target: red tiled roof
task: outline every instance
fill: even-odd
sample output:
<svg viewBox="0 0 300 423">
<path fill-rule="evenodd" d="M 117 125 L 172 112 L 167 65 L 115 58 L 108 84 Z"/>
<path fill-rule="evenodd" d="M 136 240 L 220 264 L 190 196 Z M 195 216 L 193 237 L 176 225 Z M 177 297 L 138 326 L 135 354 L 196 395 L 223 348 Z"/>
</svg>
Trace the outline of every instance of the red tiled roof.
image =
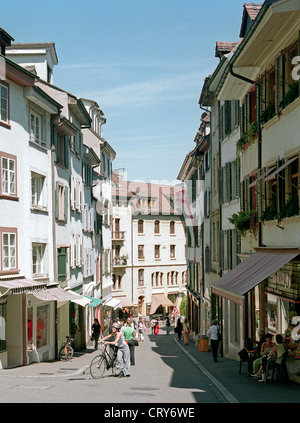
<svg viewBox="0 0 300 423">
<path fill-rule="evenodd" d="M 236 46 L 237 43 L 235 42 L 223 42 L 217 41 L 216 44 L 215 57 L 219 57 L 220 58 L 226 54 L 230 53 Z"/>
<path fill-rule="evenodd" d="M 244 6 L 248 14 L 252 21 L 255 20 L 256 17 L 260 10 L 262 6 L 261 4 L 251 3 L 247 4 L 244 4 Z"/>
<path fill-rule="evenodd" d="M 112 197 L 118 197 L 124 201 L 128 202 L 129 200 L 132 208 L 137 212 L 143 214 L 160 213 L 179 214 L 173 207 L 173 201 L 177 193 L 182 191 L 183 187 L 179 185 L 178 186 L 148 183 L 144 182 L 138 182 L 126 181 L 114 171 L 112 177 L 114 183 L 112 186 Z"/>
</svg>

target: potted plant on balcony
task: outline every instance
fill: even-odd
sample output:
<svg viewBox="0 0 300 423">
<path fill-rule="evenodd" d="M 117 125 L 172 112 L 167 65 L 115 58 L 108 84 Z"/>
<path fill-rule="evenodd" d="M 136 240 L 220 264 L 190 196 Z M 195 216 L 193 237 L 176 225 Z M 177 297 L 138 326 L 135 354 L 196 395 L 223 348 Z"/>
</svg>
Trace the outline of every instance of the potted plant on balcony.
<svg viewBox="0 0 300 423">
<path fill-rule="evenodd" d="M 125 265 L 127 264 L 128 254 L 124 255 L 123 255 L 120 257 L 122 261 L 122 264 Z"/>
</svg>

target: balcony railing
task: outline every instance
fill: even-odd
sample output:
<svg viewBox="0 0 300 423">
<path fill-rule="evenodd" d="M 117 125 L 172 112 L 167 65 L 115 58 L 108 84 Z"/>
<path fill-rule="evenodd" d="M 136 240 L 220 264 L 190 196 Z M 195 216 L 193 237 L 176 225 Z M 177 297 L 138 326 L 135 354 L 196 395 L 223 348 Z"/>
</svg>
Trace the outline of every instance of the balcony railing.
<svg viewBox="0 0 300 423">
<path fill-rule="evenodd" d="M 117 257 L 113 259 L 113 266 L 118 267 L 122 267 L 127 266 L 127 259 L 125 258 Z"/>
<path fill-rule="evenodd" d="M 125 231 L 113 231 L 112 234 L 112 240 L 120 241 L 124 241 L 125 239 Z"/>
</svg>

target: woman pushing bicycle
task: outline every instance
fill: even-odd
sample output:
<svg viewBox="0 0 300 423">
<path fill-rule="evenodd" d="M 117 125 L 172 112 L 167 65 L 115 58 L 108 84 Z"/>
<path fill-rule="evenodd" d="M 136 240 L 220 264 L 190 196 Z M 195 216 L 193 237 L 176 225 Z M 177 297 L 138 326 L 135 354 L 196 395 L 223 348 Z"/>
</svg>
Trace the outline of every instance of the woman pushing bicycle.
<svg viewBox="0 0 300 423">
<path fill-rule="evenodd" d="M 115 322 L 112 326 L 112 334 L 110 334 L 100 340 L 99 343 L 102 343 L 116 346 L 118 347 L 116 368 L 120 370 L 119 377 L 130 377 L 130 353 L 129 348 L 126 342 L 124 336 L 124 332 L 120 331 L 121 325 Z M 116 337 L 114 341 L 105 341 L 112 336 Z"/>
</svg>

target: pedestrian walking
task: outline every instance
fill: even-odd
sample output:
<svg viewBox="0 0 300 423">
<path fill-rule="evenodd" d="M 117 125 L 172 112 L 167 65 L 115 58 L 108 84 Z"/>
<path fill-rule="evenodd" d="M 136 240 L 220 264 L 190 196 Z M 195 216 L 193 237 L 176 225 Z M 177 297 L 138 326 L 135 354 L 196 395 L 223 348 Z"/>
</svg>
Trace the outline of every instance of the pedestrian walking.
<svg viewBox="0 0 300 423">
<path fill-rule="evenodd" d="M 183 325 L 183 330 L 184 340 L 184 344 L 187 345 L 188 345 L 188 338 L 189 330 L 189 326 L 187 318 L 185 318 Z"/>
<path fill-rule="evenodd" d="M 181 340 L 182 332 L 182 325 L 181 320 L 182 319 L 178 318 L 176 327 L 177 331 L 176 332 L 178 336 L 178 340 Z"/>
<path fill-rule="evenodd" d="M 134 327 L 131 326 L 131 320 L 129 319 L 127 319 L 126 326 L 124 326 L 123 325 L 122 330 L 124 334 L 125 341 L 128 345 L 130 353 L 130 365 L 133 366 L 135 365 L 135 341 L 136 333 Z"/>
<path fill-rule="evenodd" d="M 144 334 L 145 328 L 145 324 L 144 324 L 142 319 L 140 319 L 138 325 L 139 340 L 142 342 L 144 341 Z"/>
<path fill-rule="evenodd" d="M 155 335 L 157 335 L 159 334 L 159 322 L 157 319 L 155 327 L 155 333 L 154 331 Z"/>
<path fill-rule="evenodd" d="M 91 330 L 92 328 L 92 338 L 94 341 L 94 346 L 95 350 L 98 349 L 98 341 L 101 334 L 101 326 L 97 318 L 95 318 Z"/>
<path fill-rule="evenodd" d="M 112 341 L 108 341 L 106 340 L 112 336 L 110 334 L 100 340 L 100 343 L 106 341 L 105 344 L 113 345 L 118 347 L 116 368 L 120 370 L 118 377 L 130 377 L 130 353 L 128 345 L 125 341 L 124 334 L 121 330 L 121 325 L 118 323 L 113 323 L 112 328 L 112 334 L 115 339 Z"/>
<path fill-rule="evenodd" d="M 156 333 L 155 332 L 156 320 L 154 319 L 152 319 L 151 322 L 152 335 Z"/>
<path fill-rule="evenodd" d="M 211 325 L 209 329 L 208 330 L 207 334 L 210 339 L 211 346 L 213 357 L 214 362 L 217 362 L 217 358 L 219 342 L 220 338 L 220 331 L 217 320 L 213 320 Z"/>
<path fill-rule="evenodd" d="M 170 326 L 171 326 L 169 317 L 167 317 L 166 326 L 166 330 L 168 336 L 170 333 Z"/>
</svg>

